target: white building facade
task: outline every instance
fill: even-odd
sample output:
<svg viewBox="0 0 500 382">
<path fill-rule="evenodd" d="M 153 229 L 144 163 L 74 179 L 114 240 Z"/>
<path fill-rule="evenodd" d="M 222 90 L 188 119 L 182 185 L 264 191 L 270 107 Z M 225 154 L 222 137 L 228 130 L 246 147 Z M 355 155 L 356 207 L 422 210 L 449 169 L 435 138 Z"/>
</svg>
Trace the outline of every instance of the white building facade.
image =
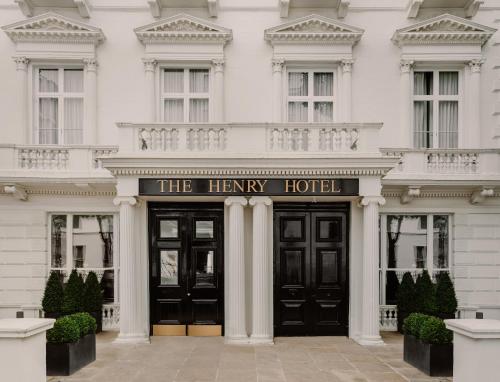
<svg viewBox="0 0 500 382">
<path fill-rule="evenodd" d="M 121 342 L 147 342 L 152 334 L 224 335 L 227 343 L 270 343 L 277 335 L 347 335 L 364 345 L 381 344 L 380 331 L 392 316 L 396 288 L 404 272 L 450 272 L 455 283 L 461 314 L 468 316 L 479 310 L 488 318 L 500 318 L 500 44 L 497 29 L 500 24 L 500 0 L 183 0 L 1 0 L 0 5 L 0 78 L 0 317 L 13 317 L 16 311 L 37 311 L 49 271 L 97 271 L 103 285 L 107 314 L 114 315 Z"/>
</svg>

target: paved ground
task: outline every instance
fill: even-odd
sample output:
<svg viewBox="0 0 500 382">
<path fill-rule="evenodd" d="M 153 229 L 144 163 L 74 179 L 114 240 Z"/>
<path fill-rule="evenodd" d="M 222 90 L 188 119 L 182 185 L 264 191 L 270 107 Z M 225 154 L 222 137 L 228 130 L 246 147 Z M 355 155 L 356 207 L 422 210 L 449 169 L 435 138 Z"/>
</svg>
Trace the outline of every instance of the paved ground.
<svg viewBox="0 0 500 382">
<path fill-rule="evenodd" d="M 380 381 L 385 382 L 412 381 L 410 382 L 451 381 L 445 378 L 430 378 L 402 361 L 402 339 L 400 335 L 388 333 L 383 336 L 387 346 L 370 348 L 362 347 L 347 338 L 337 337 L 277 338 L 274 346 L 234 346 L 224 345 L 222 338 L 169 337 L 153 337 L 151 345 L 116 345 L 112 343 L 115 333 L 105 333 L 98 336 L 97 355 L 96 361 L 70 377 L 49 377 L 47 381 L 54 382 L 62 381 L 83 382 L 97 381 L 110 382 L 199 382 L 335 382 L 339 381 L 354 382 Z"/>
</svg>

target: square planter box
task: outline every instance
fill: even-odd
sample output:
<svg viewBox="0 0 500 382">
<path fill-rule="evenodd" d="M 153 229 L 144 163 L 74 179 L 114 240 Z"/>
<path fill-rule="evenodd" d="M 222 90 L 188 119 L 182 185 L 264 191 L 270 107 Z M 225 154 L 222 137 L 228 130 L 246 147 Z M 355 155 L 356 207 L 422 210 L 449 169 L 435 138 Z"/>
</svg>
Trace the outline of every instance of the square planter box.
<svg viewBox="0 0 500 382">
<path fill-rule="evenodd" d="M 411 335 L 404 334 L 404 361 L 410 364 L 430 376 L 453 376 L 453 344 L 431 344 L 425 343 Z"/>
<path fill-rule="evenodd" d="M 72 374 L 78 370 L 96 360 L 96 341 L 95 334 L 93 333 L 85 336 L 75 343 L 65 343 L 61 344 L 47 343 L 46 346 L 46 354 L 47 376 L 67 376 Z"/>
</svg>

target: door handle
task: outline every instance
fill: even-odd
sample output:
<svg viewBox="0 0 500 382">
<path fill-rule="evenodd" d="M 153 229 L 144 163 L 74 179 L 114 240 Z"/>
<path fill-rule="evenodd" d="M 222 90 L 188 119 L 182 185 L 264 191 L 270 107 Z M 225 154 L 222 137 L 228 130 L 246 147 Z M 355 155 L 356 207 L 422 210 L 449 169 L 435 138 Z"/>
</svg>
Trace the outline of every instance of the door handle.
<svg viewBox="0 0 500 382">
<path fill-rule="evenodd" d="M 192 293 L 187 293 L 187 296 L 190 296 L 191 294 Z"/>
</svg>

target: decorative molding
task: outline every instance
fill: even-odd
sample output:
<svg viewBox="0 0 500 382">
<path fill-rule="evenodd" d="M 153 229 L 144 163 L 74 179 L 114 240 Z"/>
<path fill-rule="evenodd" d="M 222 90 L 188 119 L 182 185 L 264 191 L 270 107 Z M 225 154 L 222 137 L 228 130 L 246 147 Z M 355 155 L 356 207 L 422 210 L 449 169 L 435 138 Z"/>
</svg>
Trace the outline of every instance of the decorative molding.
<svg viewBox="0 0 500 382">
<path fill-rule="evenodd" d="M 218 12 L 219 0 L 207 0 L 208 10 L 209 16 L 212 17 L 217 17 Z"/>
<path fill-rule="evenodd" d="M 223 59 L 213 59 L 212 62 L 212 64 L 214 68 L 215 73 L 222 72 L 224 71 L 225 60 Z"/>
<path fill-rule="evenodd" d="M 431 18 L 407 27 L 397 30 L 392 37 L 392 41 L 399 46 L 421 44 L 455 44 L 484 45 L 496 31 L 496 29 L 486 26 L 449 14 L 445 14 Z"/>
<path fill-rule="evenodd" d="M 16 64 L 16 70 L 27 71 L 29 62 L 29 60 L 27 57 L 21 56 L 17 56 L 13 57 L 13 59 Z"/>
<path fill-rule="evenodd" d="M 354 45 L 360 40 L 365 30 L 356 27 L 350 26 L 333 19 L 313 14 L 272 28 L 265 30 L 265 39 L 272 44 L 280 43 L 301 42 L 318 42 L 327 43 L 331 42 Z"/>
<path fill-rule="evenodd" d="M 470 68 L 472 73 L 479 73 L 481 72 L 481 68 L 485 61 L 484 59 L 474 59 L 476 60 L 472 60 L 469 62 L 469 66 Z"/>
<path fill-rule="evenodd" d="M 470 199 L 471 204 L 477 204 L 481 203 L 485 201 L 487 197 L 491 197 L 495 196 L 495 194 L 494 189 L 484 187 L 484 188 L 474 191 L 471 196 Z"/>
<path fill-rule="evenodd" d="M 344 73 L 348 73 L 352 72 L 352 67 L 354 63 L 354 61 L 353 59 L 349 59 L 347 60 L 342 60 L 341 63 L 342 69 Z"/>
<path fill-rule="evenodd" d="M 285 61 L 283 58 L 275 58 L 273 59 L 272 60 L 272 64 L 273 72 L 283 72 Z"/>
<path fill-rule="evenodd" d="M 166 18 L 144 26 L 133 29 L 139 40 L 144 44 L 181 42 L 212 43 L 216 42 L 224 44 L 232 39 L 232 30 L 221 27 L 202 19 L 186 14 L 179 14 L 172 17 Z"/>
<path fill-rule="evenodd" d="M 411 202 L 414 198 L 420 196 L 421 189 L 420 186 L 409 186 L 409 187 L 405 189 L 401 195 L 401 204 L 407 204 Z"/>
<path fill-rule="evenodd" d="M 418 15 L 420 8 L 424 2 L 424 0 L 410 0 L 408 6 L 407 18 L 416 18 Z"/>
<path fill-rule="evenodd" d="M 414 64 L 414 61 L 412 60 L 404 60 L 404 59 L 400 61 L 400 67 L 401 73 L 410 73 L 411 70 Z"/>
<path fill-rule="evenodd" d="M 350 1 L 348 0 L 340 0 L 339 3 L 337 11 L 337 14 L 338 18 L 342 19 L 346 17 L 349 9 L 350 3 Z"/>
<path fill-rule="evenodd" d="M 349 10 L 350 0 L 336 0 L 336 3 L 332 3 L 331 1 L 326 1 L 326 7 L 331 8 L 336 8 L 337 12 L 337 17 L 341 19 L 345 18 Z M 294 0 L 279 0 L 280 18 L 287 18 L 289 14 L 290 7 L 299 8 L 306 8 L 308 4 L 298 6 L 294 4 Z"/>
<path fill-rule="evenodd" d="M 468 17 L 474 17 L 477 13 L 480 7 L 484 2 L 484 0 L 471 0 L 469 4 L 465 7 L 465 16 Z"/>
<path fill-rule="evenodd" d="M 150 58 L 144 58 L 142 59 L 144 66 L 145 73 L 146 72 L 154 72 L 157 64 L 157 60 Z"/>
<path fill-rule="evenodd" d="M 290 0 L 279 0 L 280 16 L 282 18 L 287 18 L 289 14 L 290 2 Z"/>
<path fill-rule="evenodd" d="M 84 60 L 83 58 L 84 66 L 86 72 L 96 72 L 98 64 L 97 65 L 97 60 L 93 58 L 85 58 Z"/>
<path fill-rule="evenodd" d="M 57 196 L 65 196 L 88 197 L 111 197 L 116 195 L 116 191 L 106 191 L 84 190 L 69 190 L 57 189 L 35 188 L 29 188 L 23 187 L 27 195 L 34 195 Z M 0 189 L 0 194 L 8 194 L 4 189 Z"/>
<path fill-rule="evenodd" d="M 234 204 L 239 204 L 244 207 L 248 205 L 248 201 L 245 197 L 241 196 L 230 196 L 225 199 L 224 204 L 227 206 L 236 205 Z"/>
<path fill-rule="evenodd" d="M 459 191 L 448 190 L 444 189 L 444 190 L 421 191 L 418 196 L 414 196 L 413 200 L 414 199 L 435 198 L 466 198 L 471 199 L 473 194 L 469 191 Z M 394 190 L 389 190 L 385 191 L 381 191 L 384 198 L 402 198 L 402 192 Z M 500 198 L 500 192 L 494 192 L 494 194 L 489 196 L 491 197 Z"/>
<path fill-rule="evenodd" d="M 54 43 L 91 44 L 95 46 L 105 39 L 103 32 L 98 28 L 80 22 L 52 12 L 48 12 L 30 19 L 7 25 L 2 27 L 4 31 L 14 43 L 24 42 L 45 43 L 49 42 Z"/>
<path fill-rule="evenodd" d="M 148 5 L 151 13 L 153 17 L 158 18 L 161 16 L 161 8 L 162 10 L 161 0 L 147 0 Z"/>
<path fill-rule="evenodd" d="M 384 197 L 382 196 L 362 196 L 359 205 L 365 207 L 371 204 L 377 204 L 380 206 L 381 206 L 385 205 L 386 201 Z"/>
<path fill-rule="evenodd" d="M 27 191 L 24 187 L 17 185 L 5 185 L 4 187 L 4 191 L 6 194 L 10 194 L 15 198 L 18 200 L 23 201 L 27 201 L 28 197 Z"/>
<path fill-rule="evenodd" d="M 169 8 L 168 1 L 156 0 L 147 0 L 147 3 L 152 16 L 157 18 L 161 17 L 161 12 L 163 8 Z M 210 17 L 217 17 L 219 4 L 219 0 L 205 0 L 207 9 L 208 9 L 208 13 Z M 196 1 L 195 3 L 184 0 L 183 8 L 195 8 L 200 6 L 199 1 Z"/>
<path fill-rule="evenodd" d="M 474 17 L 477 13 L 480 7 L 484 2 L 484 0 L 470 0 L 465 2 L 465 6 L 463 0 L 460 5 L 456 2 L 459 0 L 452 0 L 447 3 L 449 3 L 448 7 L 444 6 L 440 8 L 456 8 L 463 7 L 464 12 L 466 17 Z M 417 18 L 421 9 L 428 8 L 435 8 L 434 4 L 435 0 L 409 0 L 408 6 L 407 17 L 410 18 Z"/>
<path fill-rule="evenodd" d="M 81 17 L 85 18 L 89 18 L 90 16 L 90 12 L 89 5 L 87 0 L 73 0 L 76 6 Z"/>
<path fill-rule="evenodd" d="M 17 3 L 20 9 L 24 16 L 28 17 L 32 17 L 33 15 L 33 9 L 34 7 L 31 1 L 32 0 L 14 0 L 15 3 Z"/>
<path fill-rule="evenodd" d="M 118 196 L 113 199 L 113 203 L 115 206 L 119 206 L 125 204 L 129 204 L 130 206 L 134 206 L 138 204 L 138 200 L 135 197 L 131 196 Z"/>
</svg>

